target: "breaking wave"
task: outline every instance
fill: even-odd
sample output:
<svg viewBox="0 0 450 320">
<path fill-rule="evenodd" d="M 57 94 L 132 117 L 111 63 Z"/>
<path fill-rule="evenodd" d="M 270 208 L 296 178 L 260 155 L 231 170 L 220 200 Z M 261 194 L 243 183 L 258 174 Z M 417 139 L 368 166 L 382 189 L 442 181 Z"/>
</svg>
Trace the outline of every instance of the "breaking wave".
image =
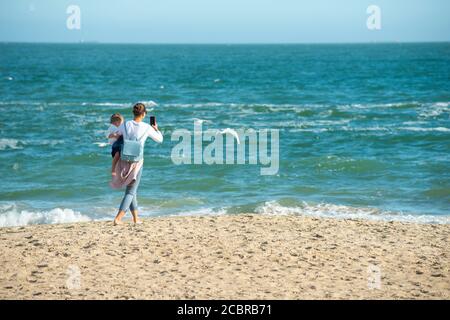
<svg viewBox="0 0 450 320">
<path fill-rule="evenodd" d="M 3 206 L 0 210 L 0 227 L 9 227 L 30 225 L 39 224 L 52 224 L 67 223 L 91 221 L 92 219 L 78 212 L 64 208 L 57 208 L 47 211 L 40 211 L 18 210 L 16 206 L 13 205 L 9 206 Z"/>
</svg>

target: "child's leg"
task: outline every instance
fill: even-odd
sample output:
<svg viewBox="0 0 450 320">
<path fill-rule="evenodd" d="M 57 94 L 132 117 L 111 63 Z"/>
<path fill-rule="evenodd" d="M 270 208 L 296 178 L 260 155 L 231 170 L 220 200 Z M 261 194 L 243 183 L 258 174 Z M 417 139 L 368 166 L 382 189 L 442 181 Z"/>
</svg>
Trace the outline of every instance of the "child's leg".
<svg viewBox="0 0 450 320">
<path fill-rule="evenodd" d="M 123 138 L 122 136 L 118 138 L 118 139 L 112 146 L 112 154 L 113 158 L 111 171 L 113 176 L 115 175 L 115 167 L 120 158 L 120 154 L 121 146 L 123 143 Z"/>
<path fill-rule="evenodd" d="M 112 162 L 112 166 L 111 171 L 112 175 L 115 175 L 115 168 L 117 163 L 120 158 L 120 152 L 116 152 L 113 158 Z"/>
</svg>

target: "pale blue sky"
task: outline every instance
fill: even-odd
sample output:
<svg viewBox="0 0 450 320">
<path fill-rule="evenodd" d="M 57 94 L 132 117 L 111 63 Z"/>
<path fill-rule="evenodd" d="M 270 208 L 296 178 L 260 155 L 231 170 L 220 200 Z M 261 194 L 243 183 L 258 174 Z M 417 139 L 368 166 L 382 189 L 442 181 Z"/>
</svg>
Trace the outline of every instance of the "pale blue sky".
<svg viewBox="0 0 450 320">
<path fill-rule="evenodd" d="M 39 42 L 77 42 L 81 40 L 120 43 L 292 43 L 402 41 L 450 41 L 450 0 L 313 0 L 308 1 L 296 0 L 69 0 L 0 0 L 0 41 Z M 366 10 L 370 4 L 378 5 L 382 11 L 382 29 L 378 31 L 369 31 L 366 26 L 367 15 Z M 66 8 L 73 3 L 81 8 L 81 30 L 67 30 L 66 25 Z"/>
</svg>

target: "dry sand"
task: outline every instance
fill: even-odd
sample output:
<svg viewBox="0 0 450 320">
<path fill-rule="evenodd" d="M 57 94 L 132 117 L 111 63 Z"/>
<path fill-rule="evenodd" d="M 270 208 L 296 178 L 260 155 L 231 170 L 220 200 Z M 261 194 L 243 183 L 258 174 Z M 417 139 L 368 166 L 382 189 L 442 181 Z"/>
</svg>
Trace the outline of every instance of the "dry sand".
<svg viewBox="0 0 450 320">
<path fill-rule="evenodd" d="M 449 254 L 450 225 L 426 225 L 391 222 L 328 219 L 294 216 L 229 215 L 214 217 L 173 217 L 145 219 L 142 225 L 133 226 L 130 222 L 114 228 L 111 222 L 94 222 L 71 224 L 33 226 L 0 229 L 1 247 L 0 299 L 257 299 L 380 299 L 450 299 Z"/>
</svg>

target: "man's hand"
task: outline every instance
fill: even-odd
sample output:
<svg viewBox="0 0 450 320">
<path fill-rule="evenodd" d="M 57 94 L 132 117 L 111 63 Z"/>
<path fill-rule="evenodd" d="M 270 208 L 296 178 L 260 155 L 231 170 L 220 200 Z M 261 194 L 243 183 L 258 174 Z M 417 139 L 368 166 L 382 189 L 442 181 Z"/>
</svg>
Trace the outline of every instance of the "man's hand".
<svg viewBox="0 0 450 320">
<path fill-rule="evenodd" d="M 160 131 L 158 130 L 158 126 L 155 122 L 155 124 L 151 126 L 157 131 Z"/>
</svg>

